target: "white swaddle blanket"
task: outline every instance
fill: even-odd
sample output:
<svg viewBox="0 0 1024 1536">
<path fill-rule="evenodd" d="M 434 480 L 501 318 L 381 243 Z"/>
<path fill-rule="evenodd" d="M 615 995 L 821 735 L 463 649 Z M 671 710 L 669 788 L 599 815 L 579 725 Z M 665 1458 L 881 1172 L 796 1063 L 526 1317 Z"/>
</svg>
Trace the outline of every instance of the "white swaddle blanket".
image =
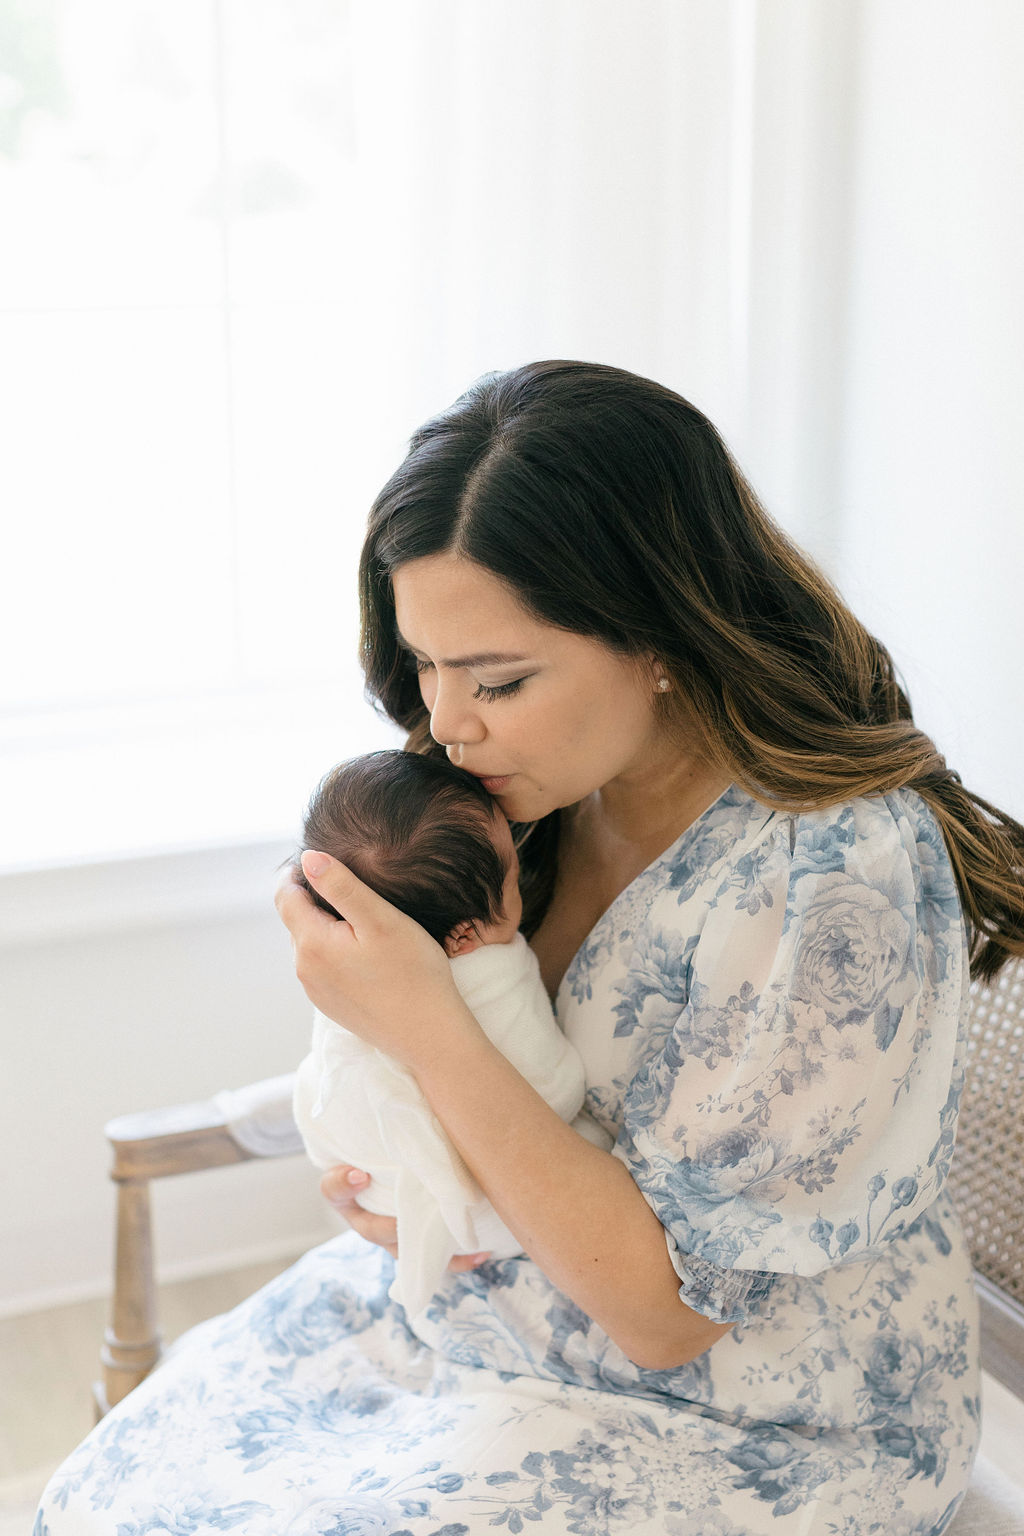
<svg viewBox="0 0 1024 1536">
<path fill-rule="evenodd" d="M 294 1114 L 311 1160 L 321 1169 L 348 1162 L 370 1173 L 372 1182 L 358 1199 L 366 1210 L 397 1217 L 398 1261 L 390 1295 L 413 1319 L 429 1303 L 453 1254 L 488 1250 L 497 1258 L 521 1253 L 522 1245 L 499 1218 L 429 1106 L 411 1071 L 317 1012 L 314 1022 L 312 1050 L 297 1070 L 294 1094 Z M 485 945 L 450 962 L 458 990 L 490 1040 L 559 1115 L 597 1145 L 611 1145 L 601 1128 L 582 1111 L 585 1085 L 582 1061 L 557 1024 L 532 951 L 520 933 L 511 944 Z"/>
</svg>

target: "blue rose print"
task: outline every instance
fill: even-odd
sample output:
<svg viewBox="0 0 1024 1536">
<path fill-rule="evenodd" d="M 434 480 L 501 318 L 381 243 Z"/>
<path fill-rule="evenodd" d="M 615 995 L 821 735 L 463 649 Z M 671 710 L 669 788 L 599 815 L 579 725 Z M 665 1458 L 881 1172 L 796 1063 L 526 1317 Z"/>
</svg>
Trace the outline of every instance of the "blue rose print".
<svg viewBox="0 0 1024 1536">
<path fill-rule="evenodd" d="M 630 1036 L 637 1028 L 646 1002 L 653 997 L 659 1005 L 645 1022 L 656 1029 L 659 1019 L 666 1029 L 686 1004 L 689 987 L 689 965 L 696 942 L 695 936 L 686 937 L 675 931 L 658 928 L 644 937 L 633 949 L 628 974 L 621 988 L 622 996 L 615 1008 L 615 1035 Z"/>
<path fill-rule="evenodd" d="M 791 987 L 792 996 L 821 1010 L 835 1027 L 858 1023 L 877 1014 L 875 1028 L 879 1048 L 886 1051 L 893 1041 L 902 1005 L 913 995 L 916 978 L 907 975 L 910 963 L 910 930 L 905 919 L 880 892 L 835 875 L 822 880 L 803 911 L 800 940 L 796 950 Z"/>
<path fill-rule="evenodd" d="M 819 1460 L 805 1450 L 798 1450 L 784 1432 L 772 1426 L 762 1426 L 749 1431 L 739 1448 L 729 1453 L 728 1460 L 746 1474 L 736 1481 L 736 1487 L 753 1489 L 757 1498 L 772 1505 L 772 1514 L 777 1518 L 794 1512 L 824 1480 L 827 1475 Z"/>
<path fill-rule="evenodd" d="M 689 1210 L 703 1218 L 712 1218 L 720 1207 L 742 1195 L 755 1194 L 770 1203 L 783 1189 L 778 1177 L 779 1150 L 754 1127 L 739 1126 L 702 1142 L 695 1154 L 681 1159 L 676 1175 L 679 1200 Z"/>
<path fill-rule="evenodd" d="M 871 1346 L 864 1368 L 864 1379 L 875 1405 L 883 1410 L 908 1403 L 934 1361 L 934 1356 L 930 1357 L 919 1336 L 903 1336 L 887 1331 L 878 1335 Z"/>
</svg>

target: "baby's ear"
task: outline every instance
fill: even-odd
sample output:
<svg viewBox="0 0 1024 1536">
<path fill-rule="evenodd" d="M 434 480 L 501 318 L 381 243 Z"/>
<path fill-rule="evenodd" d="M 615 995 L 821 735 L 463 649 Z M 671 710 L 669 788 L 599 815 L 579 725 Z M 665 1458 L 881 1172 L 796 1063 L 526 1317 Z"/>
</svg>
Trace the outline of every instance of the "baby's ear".
<svg viewBox="0 0 1024 1536">
<path fill-rule="evenodd" d="M 466 954 L 481 946 L 473 922 L 465 921 L 456 925 L 446 937 L 442 943 L 449 960 L 462 955 Z"/>
</svg>

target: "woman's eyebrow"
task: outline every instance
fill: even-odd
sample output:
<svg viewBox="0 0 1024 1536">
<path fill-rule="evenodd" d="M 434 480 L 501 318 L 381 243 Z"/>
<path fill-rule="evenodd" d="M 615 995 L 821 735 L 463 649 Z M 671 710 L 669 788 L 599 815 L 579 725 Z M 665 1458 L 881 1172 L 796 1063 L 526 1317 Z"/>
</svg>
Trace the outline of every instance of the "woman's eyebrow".
<svg viewBox="0 0 1024 1536">
<path fill-rule="evenodd" d="M 522 663 L 530 659 L 524 655 L 500 652 L 482 652 L 461 657 L 441 659 L 440 665 L 447 669 L 467 668 Z M 416 655 L 423 655 L 403 637 L 400 631 L 396 630 L 396 638 L 404 648 Z"/>
</svg>

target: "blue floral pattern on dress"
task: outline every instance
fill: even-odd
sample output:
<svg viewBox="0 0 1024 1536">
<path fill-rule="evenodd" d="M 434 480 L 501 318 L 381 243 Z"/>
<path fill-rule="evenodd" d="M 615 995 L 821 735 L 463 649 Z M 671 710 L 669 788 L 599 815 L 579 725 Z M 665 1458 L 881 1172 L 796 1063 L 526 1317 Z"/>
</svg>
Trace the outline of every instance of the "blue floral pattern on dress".
<svg viewBox="0 0 1024 1536">
<path fill-rule="evenodd" d="M 580 947 L 558 993 L 558 1019 L 586 1062 L 589 1106 L 659 1219 L 684 1303 L 734 1327 L 702 1356 L 677 1370 L 642 1370 L 525 1255 L 447 1277 L 413 1330 L 387 1295 L 393 1262 L 350 1232 L 321 1247 L 234 1311 L 195 1328 L 63 1464 L 43 1496 L 34 1536 L 148 1536 L 239 1531 L 258 1536 L 467 1536 L 492 1530 L 582 1536 L 752 1536 L 796 1528 L 829 1536 L 939 1536 L 966 1488 L 979 1430 L 976 1318 L 970 1264 L 945 1186 L 962 1083 L 967 974 L 964 930 L 949 861 L 934 817 L 909 790 L 802 815 L 774 813 L 733 786 L 623 892 Z"/>
</svg>

